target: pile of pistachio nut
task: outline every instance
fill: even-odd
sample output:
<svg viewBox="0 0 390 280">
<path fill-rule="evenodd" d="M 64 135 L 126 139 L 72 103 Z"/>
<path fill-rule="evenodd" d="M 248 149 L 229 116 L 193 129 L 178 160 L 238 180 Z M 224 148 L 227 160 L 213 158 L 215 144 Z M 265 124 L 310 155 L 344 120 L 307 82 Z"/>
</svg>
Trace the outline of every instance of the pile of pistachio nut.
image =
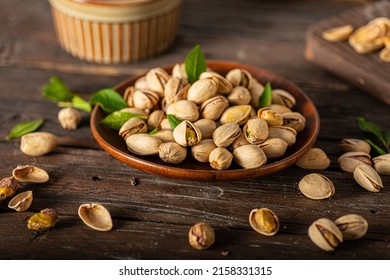
<svg viewBox="0 0 390 280">
<path fill-rule="evenodd" d="M 272 89 L 272 99 L 268 106 L 258 109 L 258 101 L 264 90 L 264 86 L 257 81 L 247 70 L 235 68 L 229 71 L 225 77 L 209 69 L 205 72 L 201 73 L 199 79 L 192 84 L 188 83 L 184 64 L 176 64 L 173 68 L 171 75 L 161 68 L 154 68 L 150 70 L 125 91 L 124 98 L 129 106 L 121 111 L 143 115 L 148 119 L 132 118 L 122 125 L 118 134 L 125 139 L 129 151 L 138 155 L 158 155 L 165 163 L 178 164 L 184 161 L 187 156 L 187 147 L 191 147 L 190 151 L 192 156 L 199 162 L 210 163 L 211 167 L 218 170 L 228 169 L 234 159 L 237 164 L 243 168 L 255 168 L 266 164 L 267 159 L 277 159 L 284 155 L 288 147 L 294 144 L 298 133 L 305 128 L 306 119 L 301 113 L 291 111 L 297 101 L 293 95 L 282 89 Z M 167 118 L 169 114 L 174 116 L 182 122 L 172 130 Z M 156 134 L 147 134 L 153 130 L 157 130 Z"/>
</svg>

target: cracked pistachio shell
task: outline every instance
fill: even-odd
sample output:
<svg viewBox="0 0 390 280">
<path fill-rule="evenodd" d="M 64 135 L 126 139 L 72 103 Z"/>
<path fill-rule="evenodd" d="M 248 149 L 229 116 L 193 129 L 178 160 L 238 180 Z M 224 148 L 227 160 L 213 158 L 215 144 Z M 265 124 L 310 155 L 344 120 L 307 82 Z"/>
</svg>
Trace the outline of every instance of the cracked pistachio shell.
<svg viewBox="0 0 390 280">
<path fill-rule="evenodd" d="M 292 112 L 291 109 L 283 105 L 277 104 L 270 104 L 268 107 L 272 110 L 279 113 L 283 115 L 285 113 L 290 113 Z"/>
<path fill-rule="evenodd" d="M 223 96 L 222 95 L 218 95 L 208 99 L 201 104 L 200 111 L 201 116 L 206 119 L 217 120 L 222 114 L 229 105 L 229 101 Z"/>
<path fill-rule="evenodd" d="M 180 145 L 185 147 L 187 146 L 191 146 L 195 145 L 201 141 L 202 137 L 202 135 L 200 131 L 194 124 L 189 121 L 184 120 L 186 121 L 183 121 L 178 125 L 176 127 L 173 131 L 173 136 L 176 142 Z"/>
<path fill-rule="evenodd" d="M 186 99 L 187 97 L 188 90 L 190 86 L 190 84 L 188 84 L 186 80 L 176 77 L 171 77 L 168 81 L 165 86 L 164 94 L 166 103 L 169 104 L 182 100 Z"/>
<path fill-rule="evenodd" d="M 58 144 L 58 139 L 54 134 L 46 132 L 34 132 L 26 134 L 21 137 L 21 141 L 20 148 L 23 153 L 30 156 L 42 156 L 47 154 L 55 150 Z"/>
<path fill-rule="evenodd" d="M 172 70 L 172 76 L 180 78 L 184 78 L 186 81 L 188 77 L 187 76 L 185 68 L 185 63 L 178 63 L 176 64 L 175 64 Z"/>
<path fill-rule="evenodd" d="M 170 129 L 160 129 L 162 130 L 158 130 L 155 134 L 150 135 L 157 138 L 161 140 L 163 144 L 164 143 L 169 142 L 173 142 L 175 141 L 173 135 L 173 131 Z"/>
<path fill-rule="evenodd" d="M 164 69 L 160 68 L 153 68 L 148 71 L 146 75 L 146 79 L 148 86 L 150 90 L 156 93 L 161 97 L 163 97 L 164 91 L 165 86 L 170 77 L 170 76 Z"/>
<path fill-rule="evenodd" d="M 144 120 L 137 118 L 132 118 L 128 120 L 127 120 L 121 127 L 118 134 L 124 139 L 126 140 L 128 137 L 134 134 L 143 133 L 147 133 L 148 129 L 147 125 Z"/>
<path fill-rule="evenodd" d="M 251 95 L 249 90 L 246 88 L 241 86 L 237 86 L 233 88 L 227 98 L 232 105 L 246 105 L 250 104 L 251 99 Z"/>
<path fill-rule="evenodd" d="M 379 192 L 383 188 L 383 184 L 381 179 L 377 172 L 370 166 L 366 164 L 360 164 L 360 165 L 356 167 L 353 173 L 354 178 L 357 183 L 362 187 L 371 192 Z"/>
<path fill-rule="evenodd" d="M 243 133 L 247 141 L 252 144 L 258 144 L 264 141 L 268 138 L 269 134 L 268 124 L 265 120 L 257 118 L 253 118 L 253 119 L 248 120 L 244 127 L 243 128 Z"/>
<path fill-rule="evenodd" d="M 323 250 L 328 251 L 334 251 L 339 244 L 343 242 L 343 238 L 342 234 L 340 230 L 334 222 L 326 218 L 320 218 L 311 224 L 308 230 L 308 234 L 313 243 Z"/>
<path fill-rule="evenodd" d="M 19 212 L 24 211 L 26 211 L 31 205 L 33 200 L 33 196 L 32 191 L 26 191 L 17 195 L 13 198 L 10 201 L 8 205 L 9 208 Z"/>
<path fill-rule="evenodd" d="M 46 182 L 49 180 L 49 176 L 47 172 L 41 168 L 34 166 L 30 165 L 26 165 L 24 166 L 18 166 L 14 169 L 12 173 L 14 178 L 18 181 L 21 182 L 42 183 Z"/>
<path fill-rule="evenodd" d="M 193 124 L 200 130 L 202 135 L 202 139 L 208 139 L 212 138 L 212 135 L 215 130 L 217 127 L 217 125 L 215 121 L 210 119 L 200 119 Z"/>
<path fill-rule="evenodd" d="M 248 105 L 236 105 L 234 106 L 228 107 L 222 114 L 220 119 L 220 123 L 223 124 L 231 123 L 235 123 L 239 125 L 243 125 L 244 124 L 251 118 L 256 114 L 252 106 Z"/>
<path fill-rule="evenodd" d="M 367 220 L 362 217 L 362 216 L 354 214 L 349 214 L 343 216 L 339 218 L 334 221 L 342 233 L 343 237 L 343 240 L 356 240 L 362 238 L 366 233 L 368 229 L 368 224 Z"/>
<path fill-rule="evenodd" d="M 257 145 L 261 148 L 268 159 L 276 159 L 282 157 L 285 153 L 287 149 L 288 145 L 283 139 L 277 138 L 268 138 L 268 139 Z"/>
<path fill-rule="evenodd" d="M 58 119 L 60 123 L 61 126 L 65 129 L 71 130 L 75 130 L 80 122 L 81 122 L 82 117 L 80 111 L 76 109 L 72 108 L 64 108 L 59 111 L 58 115 Z"/>
<path fill-rule="evenodd" d="M 261 119 L 265 120 L 269 126 L 282 126 L 283 124 L 283 116 L 277 112 L 275 111 L 274 111 L 268 107 L 264 107 L 264 108 L 259 109 L 257 113 L 258 118 Z"/>
<path fill-rule="evenodd" d="M 47 208 L 42 210 L 39 213 L 35 214 L 28 220 L 27 225 L 28 229 L 35 231 L 39 231 L 46 230 L 53 228 L 58 220 L 58 214 L 55 210 Z"/>
<path fill-rule="evenodd" d="M 230 146 L 230 149 L 233 150 L 239 147 L 245 145 L 247 145 L 252 144 L 248 142 L 244 134 L 245 133 L 241 133 L 239 137 L 236 138 Z"/>
<path fill-rule="evenodd" d="M 134 134 L 126 138 L 126 144 L 129 151 L 135 154 L 140 155 L 158 155 L 159 153 L 159 147 L 162 143 L 162 142 L 159 138 L 146 134 Z"/>
<path fill-rule="evenodd" d="M 0 200 L 12 197 L 15 193 L 18 187 L 18 184 L 16 180 L 12 175 L 11 177 L 9 177 L 3 178 L 0 182 Z"/>
<path fill-rule="evenodd" d="M 251 99 L 250 103 L 253 108 L 258 108 L 259 106 L 259 99 L 262 94 L 264 90 L 264 86 L 260 83 L 256 81 L 255 81 L 251 86 L 249 89 L 251 95 Z"/>
<path fill-rule="evenodd" d="M 211 152 L 209 156 L 209 160 L 210 166 L 214 169 L 220 170 L 224 170 L 229 168 L 231 164 L 233 159 L 233 156 L 226 148 L 218 147 L 211 151 Z"/>
<path fill-rule="evenodd" d="M 283 120 L 283 126 L 287 126 L 292 128 L 298 132 L 298 133 L 304 130 L 306 122 L 306 121 L 305 117 L 301 114 L 297 112 L 288 112 L 290 113 L 286 113 L 282 114 Z"/>
<path fill-rule="evenodd" d="M 371 157 L 368 153 L 362 152 L 348 152 L 346 153 L 345 153 L 339 157 L 338 162 L 342 170 L 346 172 L 353 173 L 356 167 L 363 163 L 371 166 Z"/>
<path fill-rule="evenodd" d="M 256 168 L 265 165 L 267 161 L 267 158 L 263 151 L 260 147 L 256 145 L 251 144 L 249 145 L 244 145 L 234 149 L 233 154 L 234 159 L 237 164 L 246 169 L 252 168 Z"/>
<path fill-rule="evenodd" d="M 141 90 L 145 89 L 149 90 L 149 88 L 146 78 L 146 76 L 143 76 L 141 77 L 135 81 L 134 86 L 135 89 L 139 89 Z"/>
<path fill-rule="evenodd" d="M 203 102 L 217 94 L 218 87 L 218 83 L 213 79 L 200 79 L 202 80 L 198 80 L 192 84 L 188 90 L 187 99 L 199 105 Z"/>
<path fill-rule="evenodd" d="M 325 30 L 322 34 L 322 36 L 325 40 L 333 42 L 338 42 L 342 41 L 347 40 L 350 35 L 353 31 L 353 26 L 349 24 L 347 25 L 345 25 L 339 26 Z"/>
<path fill-rule="evenodd" d="M 374 165 L 374 169 L 376 170 L 378 174 L 383 175 L 390 175 L 390 154 L 386 154 L 384 155 L 383 155 L 373 158 L 372 161 Z"/>
<path fill-rule="evenodd" d="M 167 114 L 171 114 L 177 117 L 178 119 L 183 120 L 187 120 L 193 122 L 194 122 L 199 119 L 199 110 L 195 103 L 191 101 L 185 100 L 180 100 L 178 101 L 173 103 L 168 106 L 167 110 Z"/>
<path fill-rule="evenodd" d="M 95 203 L 86 203 L 88 204 L 83 204 L 79 206 L 78 213 L 79 216 L 84 223 L 86 225 L 95 230 L 100 231 L 110 231 L 113 226 L 112 219 L 110 213 L 103 205 Z"/>
<path fill-rule="evenodd" d="M 169 142 L 165 143 L 162 143 L 159 147 L 159 156 L 163 161 L 167 163 L 178 164 L 185 160 L 185 159 L 187 155 L 187 149 L 184 147 L 180 145 L 175 142 Z"/>
<path fill-rule="evenodd" d="M 288 92 L 284 90 L 280 89 L 276 89 L 272 90 L 272 104 L 277 104 L 285 106 L 291 109 L 291 108 L 295 106 L 296 102 L 296 100 L 294 96 Z"/>
<path fill-rule="evenodd" d="M 284 140 L 288 145 L 289 146 L 293 145 L 296 141 L 297 132 L 292 128 L 284 126 L 271 126 L 273 127 L 269 127 L 269 138 L 280 138 Z"/>
<path fill-rule="evenodd" d="M 144 110 L 147 112 L 149 112 L 154 108 L 156 107 L 160 99 L 159 95 L 151 90 L 147 90 L 143 89 L 145 90 L 135 90 L 132 97 L 132 102 L 131 106 L 134 107 Z"/>
<path fill-rule="evenodd" d="M 198 223 L 196 224 L 190 228 L 188 235 L 189 240 L 189 244 L 194 248 L 198 250 L 204 250 L 209 248 L 215 241 L 215 233 L 213 229 L 210 224 L 204 223 Z"/>
<path fill-rule="evenodd" d="M 278 232 L 280 224 L 277 215 L 271 210 L 267 208 L 262 208 L 258 209 L 254 209 L 250 212 L 249 217 L 249 222 L 252 228 L 257 232 L 263 235 L 268 236 L 272 236 L 276 234 Z"/>
<path fill-rule="evenodd" d="M 128 108 L 124 108 L 119 111 L 121 112 L 125 112 L 143 116 L 148 117 L 149 115 L 148 113 L 141 109 L 133 107 L 126 107 Z"/>
<path fill-rule="evenodd" d="M 256 81 L 255 80 L 252 76 L 247 70 L 237 68 L 231 70 L 227 73 L 226 78 L 228 80 L 232 83 L 233 87 L 240 86 L 246 87 L 247 88 L 251 88 L 252 84 Z"/>
<path fill-rule="evenodd" d="M 305 176 L 299 181 L 298 186 L 301 192 L 307 197 L 311 199 L 318 200 L 325 199 L 330 197 L 334 195 L 335 189 L 333 184 L 326 176 L 316 173 L 312 173 Z"/>
<path fill-rule="evenodd" d="M 233 123 L 229 123 L 220 126 L 213 132 L 212 137 L 212 138 L 214 142 L 217 147 L 226 147 L 233 143 L 234 140 L 241 134 L 241 130 L 238 124 Z"/>
<path fill-rule="evenodd" d="M 197 161 L 202 162 L 209 162 L 209 158 L 210 154 L 216 147 L 212 139 L 206 139 L 202 140 L 197 144 L 191 147 L 191 154 Z"/>
<path fill-rule="evenodd" d="M 322 149 L 318 148 L 312 148 L 302 156 L 296 163 L 297 166 L 304 169 L 320 170 L 324 170 L 329 167 L 330 163 L 330 160 L 326 154 Z"/>
<path fill-rule="evenodd" d="M 215 72 L 214 72 L 206 71 L 208 72 L 204 72 L 201 74 L 199 79 L 213 79 L 217 81 L 218 85 L 217 93 L 222 94 L 227 94 L 231 91 L 233 87 L 232 83 L 221 75 Z"/>
<path fill-rule="evenodd" d="M 342 139 L 339 144 L 339 146 L 343 152 L 363 152 L 367 154 L 369 154 L 371 150 L 371 148 L 369 144 L 365 141 L 360 139 Z"/>
<path fill-rule="evenodd" d="M 166 118 L 166 117 L 165 113 L 161 110 L 154 110 L 149 116 L 147 120 L 147 126 L 150 131 L 156 128 L 159 129 L 161 128 L 161 124 L 162 120 Z"/>
</svg>

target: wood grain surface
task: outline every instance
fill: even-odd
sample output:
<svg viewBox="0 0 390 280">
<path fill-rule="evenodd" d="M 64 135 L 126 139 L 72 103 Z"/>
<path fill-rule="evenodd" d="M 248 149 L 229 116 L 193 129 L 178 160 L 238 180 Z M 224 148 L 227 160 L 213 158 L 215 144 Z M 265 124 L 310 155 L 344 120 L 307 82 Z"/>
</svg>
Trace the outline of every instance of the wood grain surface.
<svg viewBox="0 0 390 280">
<path fill-rule="evenodd" d="M 390 176 L 382 176 L 384 188 L 380 193 L 370 193 L 357 185 L 351 174 L 342 172 L 337 163 L 340 153 L 338 142 L 343 138 L 366 138 L 356 127 L 356 118 L 361 116 L 389 130 L 389 107 L 343 80 L 306 61 L 304 57 L 305 31 L 310 24 L 364 4 L 350 1 L 281 1 L 184 0 L 178 37 L 173 47 L 161 56 L 131 64 L 117 65 L 101 65 L 79 61 L 66 53 L 57 45 L 48 2 L 39 0 L 1 0 L 0 5 L 0 156 L 0 178 L 10 176 L 13 168 L 20 164 L 32 164 L 44 168 L 50 175 L 50 181 L 40 185 L 26 184 L 17 191 L 33 190 L 34 200 L 28 212 L 17 213 L 7 208 L 8 200 L 0 202 L 0 259 L 390 259 Z M 277 73 L 292 81 L 306 92 L 316 105 L 321 119 L 320 134 L 315 146 L 323 149 L 331 159 L 331 167 L 321 172 L 334 182 L 336 193 L 331 199 L 316 201 L 305 198 L 297 188 L 298 181 L 310 171 L 293 166 L 276 174 L 256 180 L 244 180 L 232 182 L 190 182 L 154 176 L 132 168 L 111 157 L 94 143 L 89 126 L 89 116 L 85 114 L 80 128 L 75 131 L 67 131 L 61 128 L 57 119 L 58 107 L 41 96 L 41 87 L 52 76 L 58 76 L 72 89 L 86 98 L 99 89 L 115 85 L 132 75 L 141 73 L 152 67 L 180 62 L 196 43 L 200 43 L 208 59 L 230 60 L 257 66 Z M 359 241 L 344 242 L 335 252 L 327 253 L 316 247 L 307 236 L 308 227 L 315 220 L 322 217 L 333 219 L 349 213 L 361 214 L 370 223 L 367 235 Z M 40 157 L 30 157 L 21 153 L 18 138 L 6 142 L 5 138 L 11 128 L 19 122 L 44 117 L 45 123 L 39 131 L 47 131 L 66 138 L 68 145 L 59 147 L 54 153 Z M 85 226 L 76 214 L 80 203 L 101 202 L 112 213 L 114 228 L 109 232 L 97 232 Z M 279 233 L 272 237 L 261 236 L 252 230 L 248 222 L 249 211 L 259 207 L 268 207 L 278 215 L 281 225 Z M 190 227 L 200 221 L 209 222 L 216 230 L 216 242 L 209 250 L 197 251 L 188 245 L 187 234 Z M 55 228 L 42 234 L 34 234 L 26 228 L 26 218 L 47 207 L 55 209 L 61 214 Z"/>
</svg>

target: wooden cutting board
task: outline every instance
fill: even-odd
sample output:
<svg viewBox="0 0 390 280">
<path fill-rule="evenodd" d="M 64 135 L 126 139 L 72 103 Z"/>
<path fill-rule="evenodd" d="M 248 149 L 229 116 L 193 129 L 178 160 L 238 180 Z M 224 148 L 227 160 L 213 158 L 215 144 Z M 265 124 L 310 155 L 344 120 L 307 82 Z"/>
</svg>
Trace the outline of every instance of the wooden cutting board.
<svg viewBox="0 0 390 280">
<path fill-rule="evenodd" d="M 379 51 L 369 54 L 359 54 L 354 51 L 347 41 L 343 42 L 328 42 L 322 38 L 322 32 L 326 30 L 334 27 L 348 24 L 352 24 L 355 29 L 366 24 L 371 20 L 377 17 L 386 17 L 390 18 L 390 0 L 384 0 L 353 9 L 341 14 L 313 24 L 309 26 L 306 35 L 306 44 L 305 55 L 306 59 L 315 63 L 350 82 L 354 85 L 360 88 L 383 101 L 385 103 L 390 106 L 390 63 L 382 62 L 379 58 Z"/>
</svg>

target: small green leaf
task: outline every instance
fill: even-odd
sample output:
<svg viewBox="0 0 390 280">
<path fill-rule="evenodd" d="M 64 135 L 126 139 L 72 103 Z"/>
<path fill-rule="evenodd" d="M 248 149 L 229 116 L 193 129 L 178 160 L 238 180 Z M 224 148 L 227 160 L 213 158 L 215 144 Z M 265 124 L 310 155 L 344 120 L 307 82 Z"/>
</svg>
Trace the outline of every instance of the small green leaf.
<svg viewBox="0 0 390 280">
<path fill-rule="evenodd" d="M 383 155 L 387 153 L 381 148 L 375 144 L 370 140 L 369 139 L 365 139 L 366 142 L 373 148 L 381 155 Z"/>
<path fill-rule="evenodd" d="M 169 114 L 167 114 L 167 118 L 170 125 L 173 130 L 175 129 L 177 125 L 179 125 L 182 121 L 178 119 L 175 115 Z"/>
<path fill-rule="evenodd" d="M 152 135 L 153 135 L 157 133 L 159 130 L 158 128 L 155 128 L 147 134 Z"/>
<path fill-rule="evenodd" d="M 70 101 L 73 97 L 74 95 L 70 90 L 64 83 L 64 82 L 57 77 L 54 76 L 50 78 L 50 82 L 42 87 L 42 93 L 44 97 L 50 100 L 55 102 L 66 101 Z"/>
<path fill-rule="evenodd" d="M 74 96 L 72 99 L 72 105 L 73 107 L 86 112 L 89 113 L 92 111 L 92 107 L 90 103 L 82 98 L 78 96 Z"/>
<path fill-rule="evenodd" d="M 115 90 L 108 88 L 107 89 L 103 89 L 99 91 L 92 96 L 90 100 L 91 105 L 96 105 L 96 104 L 100 105 L 103 110 L 108 113 L 111 113 L 127 107 L 127 104 L 121 96 Z"/>
<path fill-rule="evenodd" d="M 38 120 L 22 122 L 13 127 L 6 138 L 8 140 L 14 138 L 18 138 L 28 133 L 34 132 L 35 131 L 44 124 L 44 119 L 38 119 Z"/>
<path fill-rule="evenodd" d="M 189 83 L 193 83 L 198 80 L 201 73 L 206 71 L 206 62 L 202 51 L 200 45 L 196 45 L 188 54 L 186 57 L 185 62 L 185 68 Z"/>
<path fill-rule="evenodd" d="M 366 121 L 363 117 L 359 117 L 357 121 L 358 121 L 358 126 L 360 130 L 364 132 L 368 132 L 374 134 L 382 143 L 386 143 L 386 141 L 384 135 L 380 126 L 374 123 Z"/>
<path fill-rule="evenodd" d="M 115 111 L 104 118 L 101 122 L 104 125 L 115 130 L 119 131 L 122 125 L 128 120 L 132 118 L 136 118 L 145 119 L 147 118 L 145 116 L 126 112 Z"/>
<path fill-rule="evenodd" d="M 269 105 L 271 101 L 272 97 L 272 88 L 269 82 L 265 85 L 263 92 L 259 98 L 258 103 L 259 108 L 265 107 Z"/>
</svg>

